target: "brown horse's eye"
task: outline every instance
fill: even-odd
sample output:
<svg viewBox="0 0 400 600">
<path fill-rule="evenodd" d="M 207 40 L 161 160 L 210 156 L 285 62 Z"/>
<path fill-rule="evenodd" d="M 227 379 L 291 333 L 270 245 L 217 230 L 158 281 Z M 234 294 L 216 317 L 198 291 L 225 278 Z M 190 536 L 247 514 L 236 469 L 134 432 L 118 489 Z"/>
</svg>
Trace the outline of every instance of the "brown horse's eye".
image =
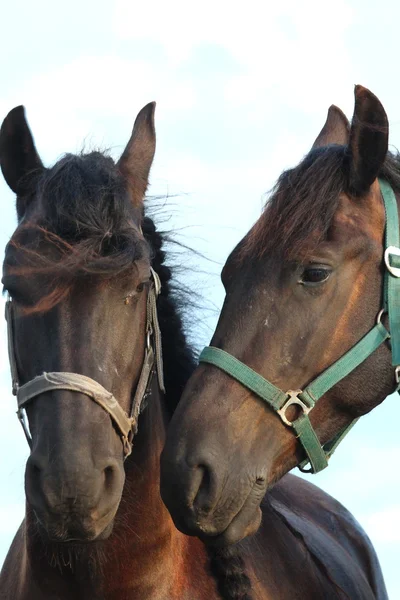
<svg viewBox="0 0 400 600">
<path fill-rule="evenodd" d="M 304 270 L 299 282 L 306 285 L 313 285 L 319 284 L 324 282 L 330 277 L 331 271 L 324 267 L 306 267 Z"/>
<path fill-rule="evenodd" d="M 144 290 L 145 286 L 145 283 L 144 282 L 140 283 L 136 288 L 136 292 L 138 293 L 140 293 Z"/>
</svg>

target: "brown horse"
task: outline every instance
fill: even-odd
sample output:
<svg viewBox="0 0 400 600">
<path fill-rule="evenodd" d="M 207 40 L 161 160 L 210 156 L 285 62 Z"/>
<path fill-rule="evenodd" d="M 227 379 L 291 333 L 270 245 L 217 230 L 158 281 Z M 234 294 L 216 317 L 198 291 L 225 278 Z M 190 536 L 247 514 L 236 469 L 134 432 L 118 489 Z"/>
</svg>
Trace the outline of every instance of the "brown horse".
<svg viewBox="0 0 400 600">
<path fill-rule="evenodd" d="M 291 475 L 278 480 L 306 457 L 291 425 L 309 408 L 300 402 L 301 390 L 357 343 L 374 326 L 385 332 L 383 324 L 374 325 L 382 307 L 383 269 L 382 265 L 385 213 L 377 176 L 387 181 L 400 198 L 400 158 L 388 153 L 388 127 L 386 115 L 377 97 L 358 85 L 352 127 L 339 109 L 331 106 L 326 122 L 311 151 L 296 168 L 283 173 L 260 219 L 230 255 L 221 274 L 227 295 L 212 342 L 212 354 L 225 357 L 210 364 L 210 351 L 191 378 L 169 426 L 166 444 L 162 455 L 161 494 L 177 525 L 183 532 L 219 543 L 233 543 L 258 530 L 257 535 L 246 540 L 242 550 L 256 598 L 383 598 L 387 596 L 375 556 L 364 532 L 354 524 L 345 509 L 317 488 Z M 386 342 L 317 402 L 309 415 L 319 449 L 358 417 L 372 410 L 396 387 L 390 345 Z M 263 400 L 260 386 L 270 391 L 297 390 L 284 395 L 286 402 L 297 402 L 286 410 L 287 425 Z M 285 522 L 290 531 L 280 531 L 281 522 Z M 315 573 L 330 575 L 321 582 Z M 253 377 L 253 387 L 242 381 Z"/>
<path fill-rule="evenodd" d="M 0 577 L 0 600 L 146 600 L 219 598 L 216 582 L 208 567 L 208 557 L 204 544 L 177 531 L 159 495 L 159 457 L 164 441 L 166 425 L 195 364 L 183 330 L 180 311 L 184 297 L 179 289 L 173 295 L 170 283 L 171 270 L 164 264 L 163 238 L 144 214 L 143 201 L 155 149 L 154 104 L 149 104 L 138 114 L 130 141 L 117 164 L 99 151 L 83 155 L 67 155 L 50 169 L 44 167 L 38 155 L 21 106 L 9 112 L 0 131 L 0 160 L 5 179 L 17 196 L 18 226 L 6 250 L 3 283 L 12 300 L 7 303 L 11 367 L 14 387 L 31 452 L 26 467 L 26 516 L 12 543 Z M 161 292 L 155 305 L 161 279 Z"/>
</svg>

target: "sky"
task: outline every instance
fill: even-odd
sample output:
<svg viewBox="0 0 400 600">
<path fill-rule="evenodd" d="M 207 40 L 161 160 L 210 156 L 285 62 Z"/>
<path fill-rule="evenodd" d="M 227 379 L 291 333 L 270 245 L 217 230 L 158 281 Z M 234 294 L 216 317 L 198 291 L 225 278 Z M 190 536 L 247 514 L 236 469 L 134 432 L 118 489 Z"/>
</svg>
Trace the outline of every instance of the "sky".
<svg viewBox="0 0 400 600">
<path fill-rule="evenodd" d="M 201 324 L 194 322 L 195 342 L 198 349 L 209 342 L 225 294 L 218 276 L 230 251 L 258 218 L 268 193 L 283 169 L 296 165 L 310 148 L 325 120 L 328 108 L 333 102 L 352 117 L 354 84 L 364 84 L 380 98 L 389 116 L 391 146 L 400 148 L 400 79 L 398 75 L 398 25 L 400 21 L 400 3 L 384 0 L 378 3 L 362 0 L 285 0 L 281 2 L 208 0 L 196 4 L 181 0 L 138 2 L 130 0 L 70 0 L 62 5 L 47 0 L 4 2 L 0 43 L 0 121 L 15 105 L 24 104 L 40 155 L 48 166 L 65 152 L 100 146 L 118 158 L 129 138 L 135 116 L 142 106 L 156 99 L 157 152 L 148 193 L 166 198 L 154 215 L 169 229 L 178 231 L 181 240 L 207 257 L 184 257 L 187 278 L 214 308 L 197 317 Z M 397 426 L 398 396 L 393 395 L 355 426 L 332 459 L 328 469 L 310 479 L 342 502 L 365 528 L 378 553 L 391 599 L 400 598 L 397 558 L 400 554 L 400 437 Z M 15 413 L 8 369 L 5 326 L 0 321 L 0 565 L 24 513 L 23 475 L 28 449 Z M 0 180 L 0 248 L 4 248 L 16 225 L 13 193 Z"/>
</svg>

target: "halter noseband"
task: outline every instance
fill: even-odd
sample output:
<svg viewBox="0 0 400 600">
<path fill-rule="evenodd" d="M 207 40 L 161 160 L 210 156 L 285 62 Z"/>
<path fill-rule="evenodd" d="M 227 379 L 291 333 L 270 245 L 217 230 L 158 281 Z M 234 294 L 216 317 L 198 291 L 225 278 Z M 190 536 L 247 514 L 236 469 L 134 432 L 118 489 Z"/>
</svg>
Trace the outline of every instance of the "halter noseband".
<svg viewBox="0 0 400 600">
<path fill-rule="evenodd" d="M 386 215 L 385 236 L 383 300 L 382 308 L 377 317 L 376 324 L 358 343 L 307 386 L 304 390 L 291 390 L 286 393 L 239 360 L 223 350 L 212 346 L 204 348 L 199 358 L 200 362 L 212 364 L 228 374 L 253 392 L 264 401 L 278 414 L 285 425 L 293 428 L 308 457 L 299 466 L 301 471 L 316 473 L 328 466 L 328 460 L 342 440 L 358 419 L 347 426 L 332 440 L 322 446 L 311 424 L 309 414 L 317 402 L 324 394 L 361 364 L 386 340 L 391 339 L 392 363 L 394 370 L 397 391 L 400 387 L 400 265 L 399 222 L 396 198 L 390 185 L 385 181 L 379 180 Z M 301 411 L 300 416 L 291 423 L 286 416 L 286 412 L 290 405 L 297 405 Z M 382 315 L 388 313 L 390 334 L 381 322 Z M 310 468 L 304 469 L 309 462 Z"/>
<path fill-rule="evenodd" d="M 163 364 L 161 342 L 161 334 L 158 319 L 156 302 L 161 290 L 161 282 L 156 272 L 151 268 L 151 285 L 147 296 L 146 337 L 146 345 L 144 359 L 137 387 L 128 416 L 111 392 L 107 391 L 101 384 L 82 374 L 63 372 L 44 373 L 21 386 L 19 384 L 14 345 L 12 311 L 12 302 L 10 298 L 6 302 L 5 314 L 7 322 L 9 360 L 12 379 L 12 393 L 17 397 L 18 407 L 17 415 L 22 425 L 28 444 L 32 447 L 32 439 L 27 424 L 24 411 L 27 404 L 41 394 L 55 390 L 66 390 L 81 393 L 89 397 L 105 410 L 109 414 L 119 433 L 123 444 L 124 458 L 128 457 L 132 450 L 132 441 L 137 429 L 138 418 L 144 402 L 151 393 L 151 385 L 154 374 L 157 370 L 158 382 L 161 391 L 165 392 L 163 374 Z"/>
</svg>

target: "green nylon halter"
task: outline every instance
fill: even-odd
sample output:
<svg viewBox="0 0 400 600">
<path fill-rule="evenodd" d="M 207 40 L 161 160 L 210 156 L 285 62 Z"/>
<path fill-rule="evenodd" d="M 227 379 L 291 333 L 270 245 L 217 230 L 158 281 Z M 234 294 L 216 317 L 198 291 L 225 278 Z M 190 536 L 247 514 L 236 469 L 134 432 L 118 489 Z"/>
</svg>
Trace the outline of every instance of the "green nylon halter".
<svg viewBox="0 0 400 600">
<path fill-rule="evenodd" d="M 330 389 L 355 369 L 385 341 L 391 338 L 392 364 L 395 368 L 395 379 L 398 391 L 400 386 L 399 382 L 400 362 L 400 261 L 399 224 L 396 198 L 390 185 L 385 181 L 379 180 L 386 216 L 384 261 L 385 267 L 383 291 L 383 308 L 378 314 L 376 324 L 358 343 L 302 390 L 284 392 L 252 369 L 230 354 L 221 349 L 212 346 L 204 348 L 199 358 L 200 362 L 212 364 L 228 374 L 261 398 L 277 413 L 285 424 L 293 428 L 306 453 L 308 458 L 298 465 L 301 471 L 316 473 L 328 466 L 328 460 L 342 440 L 358 420 L 357 418 L 334 438 L 322 446 L 310 422 L 309 414 L 319 399 Z M 297 405 L 302 411 L 299 417 L 291 423 L 286 416 L 286 411 L 290 405 Z M 381 321 L 384 313 L 388 313 L 390 334 Z M 310 468 L 304 469 L 309 462 Z"/>
</svg>

